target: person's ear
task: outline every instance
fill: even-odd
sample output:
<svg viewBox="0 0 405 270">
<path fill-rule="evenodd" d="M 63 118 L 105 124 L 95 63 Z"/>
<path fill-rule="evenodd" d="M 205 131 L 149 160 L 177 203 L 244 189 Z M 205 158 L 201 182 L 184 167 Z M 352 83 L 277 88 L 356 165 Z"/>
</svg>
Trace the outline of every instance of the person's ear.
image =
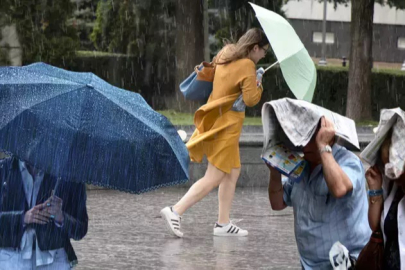
<svg viewBox="0 0 405 270">
<path fill-rule="evenodd" d="M 256 52 L 260 49 L 258 45 L 256 45 L 258 44 L 254 45 L 253 50 L 255 52 Z"/>
</svg>

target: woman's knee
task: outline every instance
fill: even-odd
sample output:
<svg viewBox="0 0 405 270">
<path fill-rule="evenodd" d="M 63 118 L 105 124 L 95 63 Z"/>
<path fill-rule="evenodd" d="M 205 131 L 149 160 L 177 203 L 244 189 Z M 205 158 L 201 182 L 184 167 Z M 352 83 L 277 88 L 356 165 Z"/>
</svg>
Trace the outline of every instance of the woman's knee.
<svg viewBox="0 0 405 270">
<path fill-rule="evenodd" d="M 204 177 L 206 179 L 210 182 L 211 182 L 214 187 L 216 187 L 220 185 L 220 184 L 227 175 L 226 173 L 220 170 L 211 164 L 209 163 L 207 170 Z"/>
<path fill-rule="evenodd" d="M 238 180 L 241 172 L 241 168 L 233 168 L 231 171 L 230 177 L 231 181 L 235 182 L 235 184 Z"/>
</svg>

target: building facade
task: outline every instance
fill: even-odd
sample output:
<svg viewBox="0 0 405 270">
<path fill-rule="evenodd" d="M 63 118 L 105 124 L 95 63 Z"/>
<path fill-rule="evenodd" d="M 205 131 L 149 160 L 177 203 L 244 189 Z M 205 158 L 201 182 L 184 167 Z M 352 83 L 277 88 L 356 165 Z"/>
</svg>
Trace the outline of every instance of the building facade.
<svg viewBox="0 0 405 270">
<path fill-rule="evenodd" d="M 405 11 L 397 10 L 386 5 L 375 4 L 373 34 L 373 60 L 377 62 L 383 62 L 402 63 L 405 59 Z M 290 0 L 283 8 L 284 12 L 311 56 L 321 58 L 322 46 L 323 3 L 316 0 Z M 340 58 L 344 57 L 349 58 L 350 50 L 350 42 L 351 8 L 350 3 L 346 5 L 340 5 L 335 9 L 332 3 L 327 3 L 327 10 L 326 41 L 326 58 Z"/>
</svg>

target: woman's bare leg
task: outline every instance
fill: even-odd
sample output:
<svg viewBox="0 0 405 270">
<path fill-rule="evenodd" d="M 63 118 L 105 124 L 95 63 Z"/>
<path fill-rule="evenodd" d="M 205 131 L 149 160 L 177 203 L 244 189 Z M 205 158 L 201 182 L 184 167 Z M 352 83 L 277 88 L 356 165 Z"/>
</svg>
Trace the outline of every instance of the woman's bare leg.
<svg viewBox="0 0 405 270">
<path fill-rule="evenodd" d="M 240 173 L 240 167 L 232 169 L 230 174 L 227 174 L 221 182 L 219 186 L 218 199 L 219 205 L 218 224 L 226 224 L 230 222 L 230 212 L 235 191 L 237 181 L 239 177 Z"/>
<path fill-rule="evenodd" d="M 195 183 L 192 186 L 188 191 L 173 207 L 174 211 L 181 215 L 188 209 L 207 195 L 215 188 L 220 185 L 221 182 L 227 174 L 218 169 L 214 166 L 208 162 L 207 170 L 204 176 Z"/>
</svg>

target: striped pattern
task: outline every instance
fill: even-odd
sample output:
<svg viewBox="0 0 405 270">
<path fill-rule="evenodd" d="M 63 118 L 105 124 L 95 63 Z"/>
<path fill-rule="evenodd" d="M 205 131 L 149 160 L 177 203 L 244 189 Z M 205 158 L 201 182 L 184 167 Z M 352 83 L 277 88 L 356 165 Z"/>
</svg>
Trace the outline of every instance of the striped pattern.
<svg viewBox="0 0 405 270">
<path fill-rule="evenodd" d="M 368 204 L 365 183 L 364 170 L 360 159 L 352 153 L 344 148 L 335 144 L 332 149 L 334 157 L 336 161 L 352 182 L 353 186 L 353 190 L 343 198 L 337 199 L 330 195 L 322 170 L 321 164 L 313 170 L 311 175 L 307 169 L 303 174 L 303 180 L 297 183 L 290 179 L 284 184 L 284 200 L 287 205 L 293 207 L 294 212 L 295 234 L 302 265 L 304 269 L 330 269 L 329 252 L 332 246 L 335 242 L 339 241 L 349 250 L 349 254 L 357 258 L 358 254 L 367 243 L 371 235 L 371 231 L 368 222 Z"/>
<path fill-rule="evenodd" d="M 229 225 L 225 226 L 226 227 L 220 225 L 216 223 L 214 228 L 219 228 L 223 229 L 223 232 L 224 234 L 226 230 L 226 234 L 238 234 L 240 230 L 240 228 L 231 223 Z M 226 228 L 229 227 L 228 229 Z"/>
<path fill-rule="evenodd" d="M 180 220 L 181 218 L 177 219 L 171 219 L 171 223 L 172 223 L 174 229 L 179 230 L 180 230 L 180 222 L 181 222 Z"/>
</svg>

